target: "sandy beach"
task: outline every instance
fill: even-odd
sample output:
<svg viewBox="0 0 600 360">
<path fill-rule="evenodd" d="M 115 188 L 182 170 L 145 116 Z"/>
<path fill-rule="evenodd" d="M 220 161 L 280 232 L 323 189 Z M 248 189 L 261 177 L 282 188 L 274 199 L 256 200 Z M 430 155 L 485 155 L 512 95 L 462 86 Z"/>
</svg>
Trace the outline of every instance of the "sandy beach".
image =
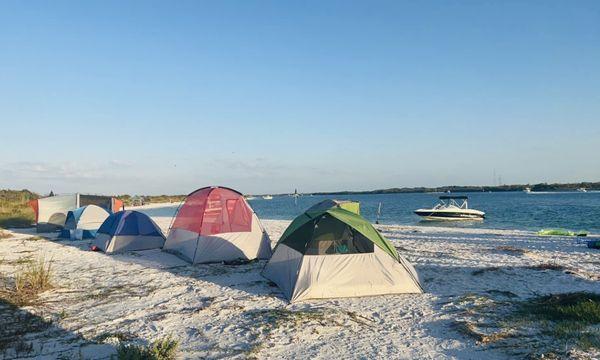
<svg viewBox="0 0 600 360">
<path fill-rule="evenodd" d="M 600 292 L 600 262 L 597 251 L 592 251 L 574 238 L 540 237 L 531 232 L 521 231 L 378 225 L 379 229 L 417 269 L 426 293 L 420 295 L 400 295 L 308 301 L 289 305 L 278 288 L 259 274 L 266 262 L 259 261 L 237 266 L 219 264 L 191 265 L 171 254 L 157 250 L 141 251 L 109 256 L 89 250 L 89 241 L 54 241 L 55 234 L 42 234 L 45 238 L 37 238 L 33 230 L 12 230 L 11 237 L 0 240 L 0 273 L 12 274 L 24 260 L 42 257 L 52 261 L 55 288 L 44 293 L 37 305 L 25 307 L 19 317 L 11 316 L 7 309 L 0 308 L 5 335 L 0 359 L 27 358 L 82 358 L 107 359 L 114 355 L 119 341 L 147 342 L 169 335 L 180 342 L 180 358 L 322 358 L 489 359 L 522 358 L 543 346 L 543 339 L 517 339 L 501 342 L 488 341 L 487 334 L 497 333 L 496 320 L 486 305 L 498 306 L 544 294 L 578 291 Z M 290 221 L 262 219 L 274 245 Z M 156 206 L 148 206 L 144 210 L 158 215 L 152 217 L 167 232 L 171 218 Z M 24 318 L 33 323 L 26 333 L 16 335 L 9 330 L 22 324 Z M 592 358 L 599 354 L 574 352 L 571 357 Z"/>
</svg>

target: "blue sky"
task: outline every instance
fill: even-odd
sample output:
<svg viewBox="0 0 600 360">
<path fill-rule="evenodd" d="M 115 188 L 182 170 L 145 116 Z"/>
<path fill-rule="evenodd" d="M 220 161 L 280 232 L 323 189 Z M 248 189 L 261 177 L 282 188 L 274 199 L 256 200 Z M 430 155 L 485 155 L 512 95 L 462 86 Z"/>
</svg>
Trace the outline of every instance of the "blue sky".
<svg viewBox="0 0 600 360">
<path fill-rule="evenodd" d="M 0 188 L 28 188 L 41 192 L 142 193 L 185 193 L 209 184 L 229 185 L 247 193 L 273 193 L 299 191 L 355 190 L 407 186 L 435 186 L 452 184 L 493 185 L 493 171 L 506 183 L 600 181 L 600 1 L 444 1 L 417 2 L 279 1 L 128 1 L 1 1 L 0 11 Z"/>
</svg>

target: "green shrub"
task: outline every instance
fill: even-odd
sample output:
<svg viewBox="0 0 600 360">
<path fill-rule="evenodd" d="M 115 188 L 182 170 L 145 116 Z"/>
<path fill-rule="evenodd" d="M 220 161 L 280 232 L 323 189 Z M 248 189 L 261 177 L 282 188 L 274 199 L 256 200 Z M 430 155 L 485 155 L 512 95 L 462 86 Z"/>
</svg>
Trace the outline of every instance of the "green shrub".
<svg viewBox="0 0 600 360">
<path fill-rule="evenodd" d="M 576 322 L 584 324 L 596 324 L 600 323 L 600 294 L 584 292 L 575 292 L 573 293 L 555 294 L 540 297 L 524 304 L 521 310 L 532 316 L 542 320 Z"/>
<path fill-rule="evenodd" d="M 169 336 L 154 341 L 148 346 L 143 346 L 134 344 L 120 345 L 117 349 L 118 359 L 123 360 L 170 360 L 175 359 L 179 344 L 180 343 Z"/>
</svg>

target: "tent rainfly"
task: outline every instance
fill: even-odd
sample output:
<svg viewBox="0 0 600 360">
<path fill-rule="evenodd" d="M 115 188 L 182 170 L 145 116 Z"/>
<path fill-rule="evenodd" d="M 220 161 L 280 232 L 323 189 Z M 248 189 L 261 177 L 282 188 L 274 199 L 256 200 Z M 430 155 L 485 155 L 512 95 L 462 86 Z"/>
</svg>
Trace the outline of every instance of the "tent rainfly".
<svg viewBox="0 0 600 360">
<path fill-rule="evenodd" d="M 69 238 L 74 240 L 87 239 L 95 237 L 96 232 L 103 222 L 109 217 L 109 213 L 104 209 L 95 205 L 87 205 L 68 212 L 63 230 L 61 231 L 60 238 Z"/>
<path fill-rule="evenodd" d="M 312 212 L 316 211 L 325 210 L 336 207 L 341 208 L 360 215 L 360 203 L 356 201 L 344 200 L 326 199 L 310 207 L 306 212 Z"/>
<path fill-rule="evenodd" d="M 120 211 L 109 216 L 103 223 L 97 231 L 95 240 L 92 241 L 92 246 L 95 246 L 106 253 L 114 253 L 128 251 L 145 250 L 159 248 L 163 247 L 165 239 L 160 229 L 148 215 L 137 211 Z"/>
<path fill-rule="evenodd" d="M 28 203 L 35 213 L 37 232 L 49 232 L 58 230 L 64 227 L 68 212 L 87 205 L 96 205 L 112 213 L 123 209 L 123 201 L 112 197 L 106 196 L 75 194 L 64 195 L 53 196 L 32 200 Z"/>
<path fill-rule="evenodd" d="M 257 216 L 246 201 L 241 193 L 225 187 L 206 187 L 197 190 L 188 195 L 176 214 L 164 246 L 165 250 L 175 252 L 186 260 L 195 263 L 204 263 L 239 260 L 262 259 L 268 259 L 271 255 L 270 241 Z"/>
<path fill-rule="evenodd" d="M 369 296 L 375 295 L 423 292 L 417 273 L 411 264 L 398 254 L 394 246 L 367 221 L 359 215 L 339 207 L 308 211 L 296 218 L 284 232 L 262 274 L 281 288 L 286 298 L 291 302 L 312 299 Z"/>
</svg>

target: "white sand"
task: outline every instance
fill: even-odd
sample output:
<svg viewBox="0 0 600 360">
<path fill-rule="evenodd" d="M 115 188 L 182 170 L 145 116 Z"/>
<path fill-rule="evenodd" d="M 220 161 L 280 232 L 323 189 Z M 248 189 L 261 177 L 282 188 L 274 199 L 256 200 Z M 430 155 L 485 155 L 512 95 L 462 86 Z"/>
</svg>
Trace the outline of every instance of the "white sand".
<svg viewBox="0 0 600 360">
<path fill-rule="evenodd" d="M 460 315 L 456 311 L 460 297 L 472 293 L 498 298 L 514 294 L 520 299 L 542 294 L 584 290 L 600 292 L 598 251 L 590 250 L 572 238 L 540 238 L 529 232 L 517 231 L 397 226 L 378 227 L 416 267 L 426 291 L 424 295 L 404 295 L 311 301 L 290 305 L 283 299 L 278 289 L 259 275 L 264 261 L 235 267 L 217 264 L 192 266 L 173 255 L 156 250 L 109 256 L 88 250 L 89 241 L 69 241 L 27 240 L 33 231 L 14 231 L 14 238 L 0 240 L 0 273 L 9 274 L 14 272 L 18 258 L 43 256 L 52 259 L 56 288 L 43 294 L 43 305 L 25 308 L 31 312 L 53 319 L 55 326 L 43 332 L 29 334 L 25 339 L 34 345 L 28 356 L 52 358 L 108 358 L 115 353 L 115 338 L 99 346 L 91 341 L 112 334 L 120 334 L 142 343 L 170 334 L 180 342 L 181 357 L 188 358 L 381 358 L 431 359 L 448 358 L 509 358 L 507 351 L 480 344 L 453 329 Z M 289 221 L 262 220 L 272 239 L 278 239 Z M 168 211 L 155 206 L 145 208 L 165 230 L 170 225 Z M 527 269 L 531 265 L 551 263 L 563 266 L 569 271 Z M 0 357 L 10 359 L 16 356 L 15 349 L 7 349 Z M 500 245 L 526 250 L 522 253 L 496 249 Z M 473 271 L 489 267 L 497 268 L 474 276 Z"/>
</svg>

